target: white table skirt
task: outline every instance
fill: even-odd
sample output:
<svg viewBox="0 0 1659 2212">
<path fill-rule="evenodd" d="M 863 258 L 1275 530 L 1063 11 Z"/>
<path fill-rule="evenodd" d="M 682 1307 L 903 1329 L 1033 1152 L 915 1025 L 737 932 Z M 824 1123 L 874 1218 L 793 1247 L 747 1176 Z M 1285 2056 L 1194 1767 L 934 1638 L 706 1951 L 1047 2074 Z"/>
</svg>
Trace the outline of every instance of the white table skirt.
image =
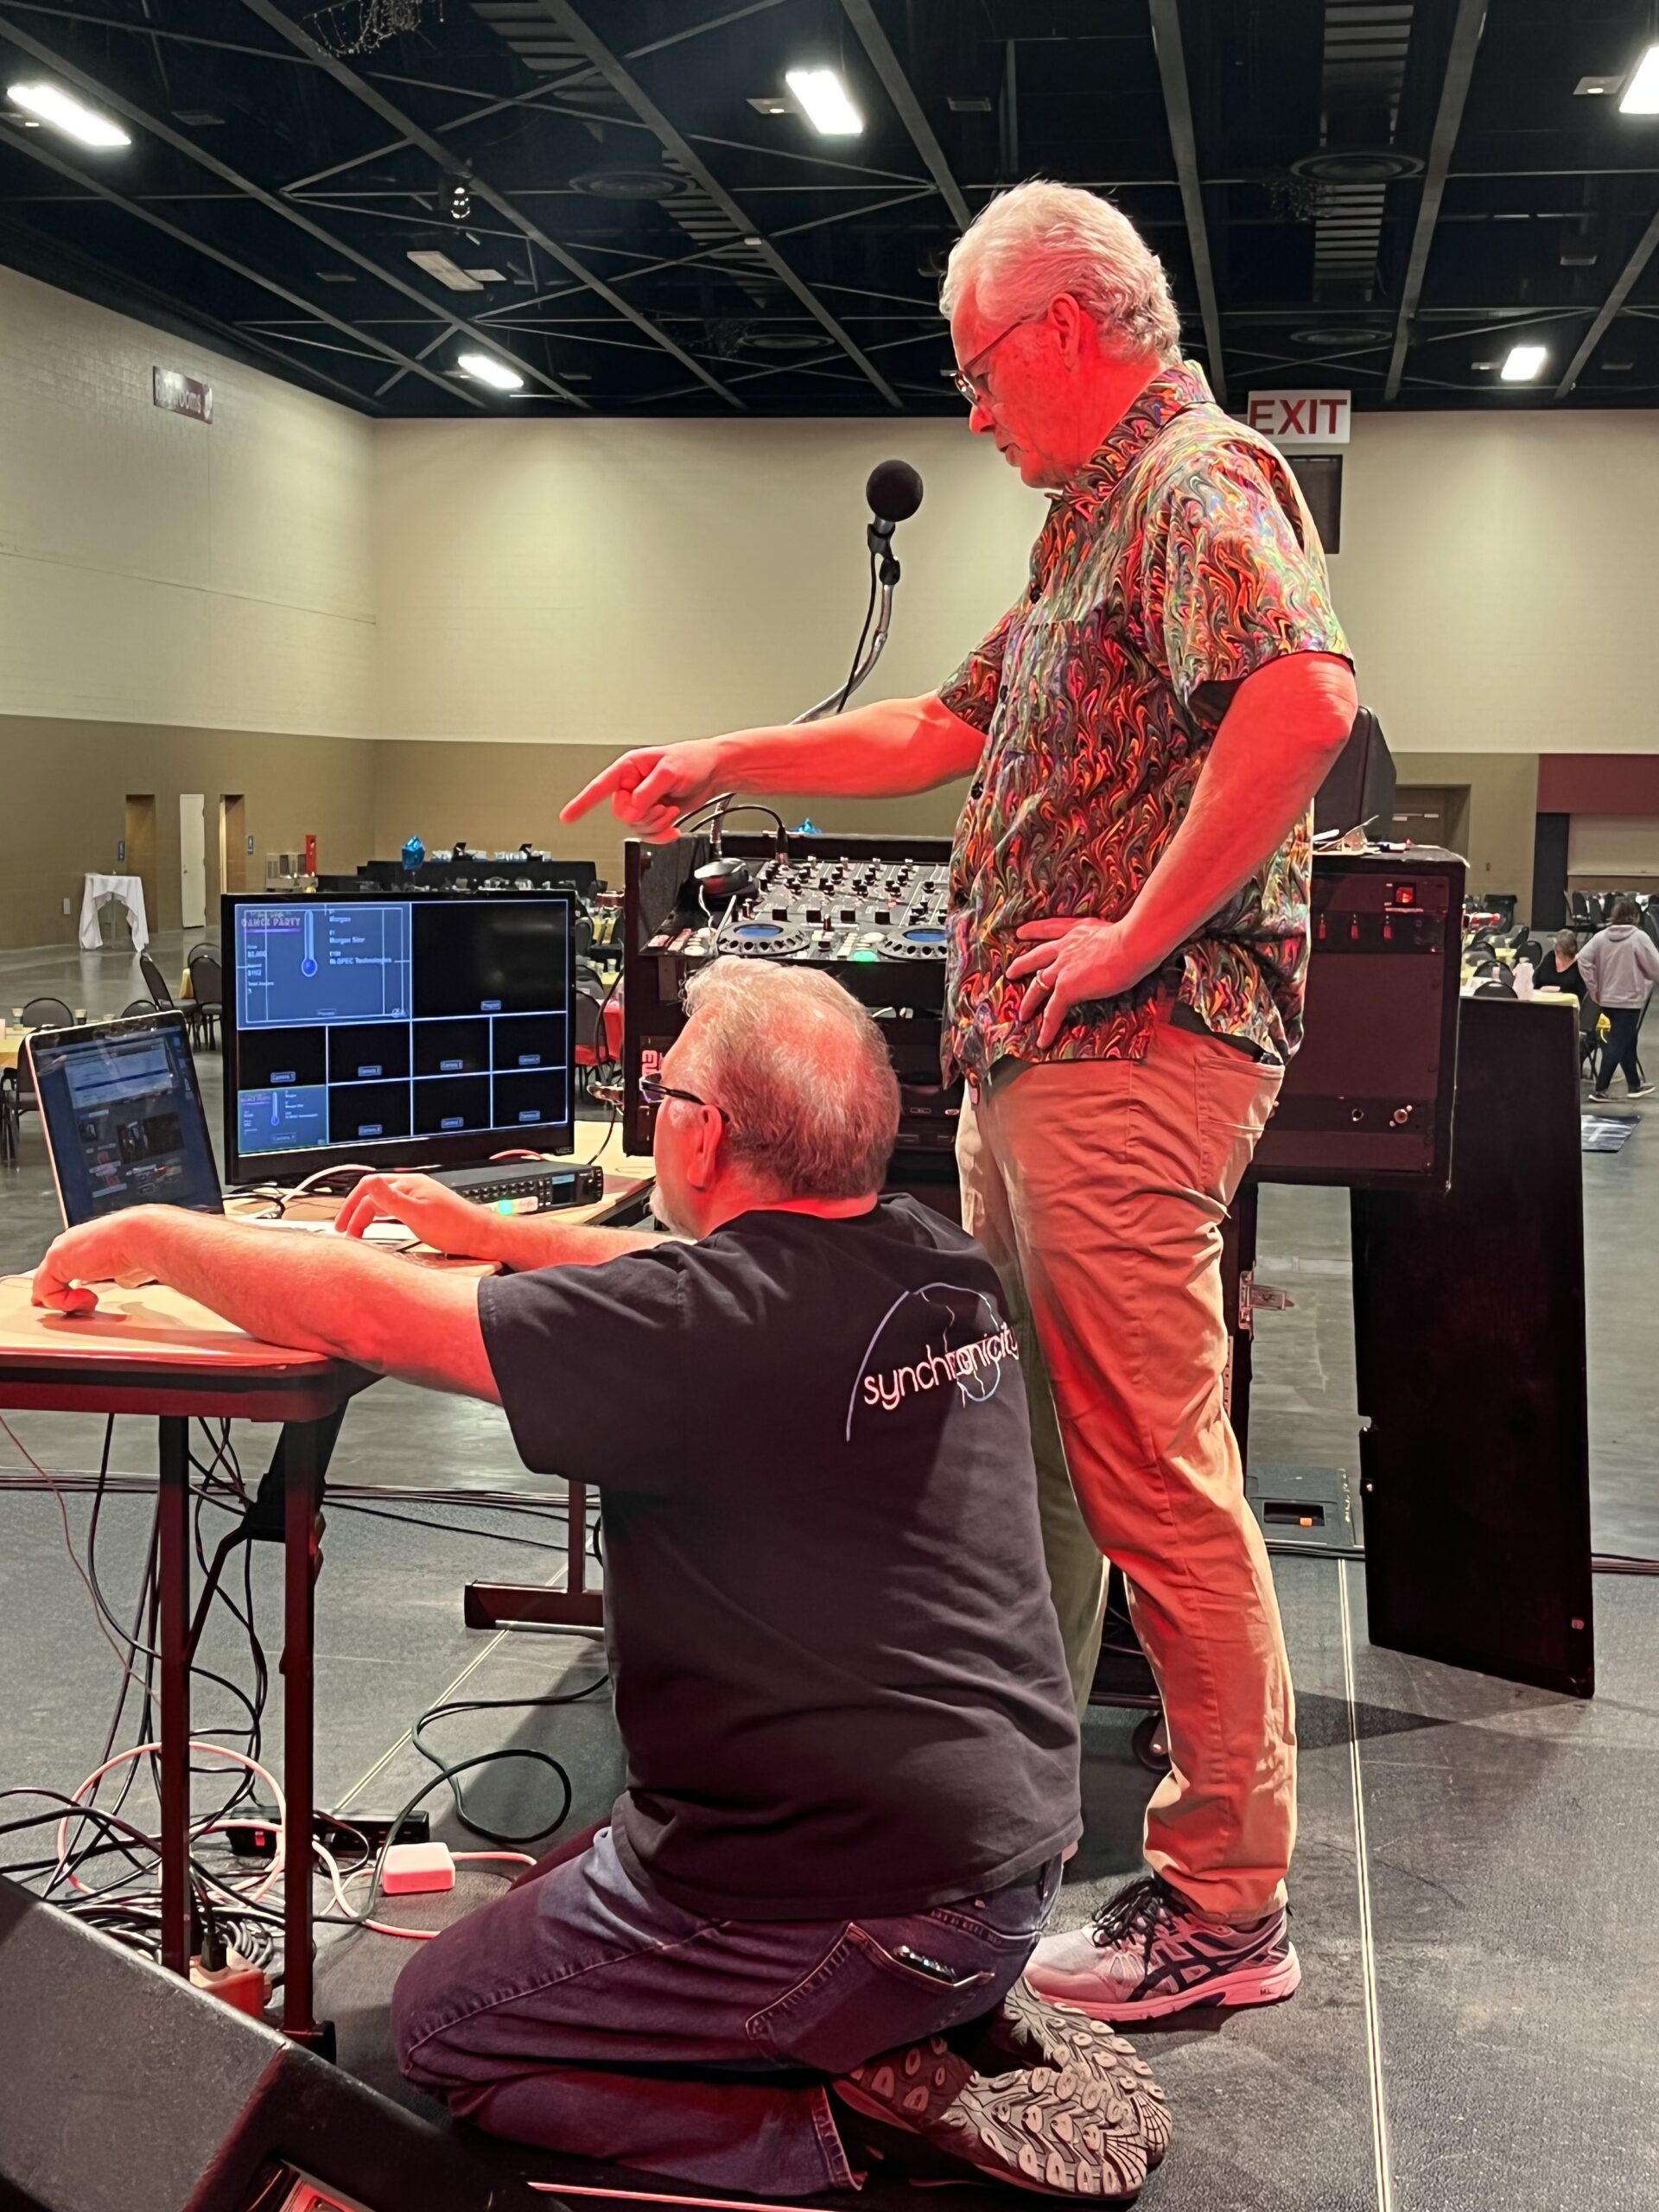
<svg viewBox="0 0 1659 2212">
<path fill-rule="evenodd" d="M 143 883 L 137 876 L 87 873 L 85 877 L 79 929 L 79 944 L 83 950 L 98 950 L 101 944 L 99 923 L 99 907 L 106 898 L 119 899 L 125 909 L 135 952 L 142 953 L 148 946 L 149 933 Z"/>
</svg>

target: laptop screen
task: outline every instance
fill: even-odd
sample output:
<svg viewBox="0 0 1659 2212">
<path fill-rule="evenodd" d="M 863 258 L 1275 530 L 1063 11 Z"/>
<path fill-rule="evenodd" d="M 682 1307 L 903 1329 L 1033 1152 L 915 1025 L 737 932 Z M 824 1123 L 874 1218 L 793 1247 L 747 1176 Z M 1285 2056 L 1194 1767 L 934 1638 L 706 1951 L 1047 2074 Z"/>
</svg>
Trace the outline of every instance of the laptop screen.
<svg viewBox="0 0 1659 2212">
<path fill-rule="evenodd" d="M 128 1206 L 156 1203 L 221 1213 L 222 1193 L 194 1067 L 179 1014 L 160 1014 L 79 1029 L 41 1033 L 29 1042 L 30 1058 L 64 1219 L 71 1227 Z"/>
</svg>

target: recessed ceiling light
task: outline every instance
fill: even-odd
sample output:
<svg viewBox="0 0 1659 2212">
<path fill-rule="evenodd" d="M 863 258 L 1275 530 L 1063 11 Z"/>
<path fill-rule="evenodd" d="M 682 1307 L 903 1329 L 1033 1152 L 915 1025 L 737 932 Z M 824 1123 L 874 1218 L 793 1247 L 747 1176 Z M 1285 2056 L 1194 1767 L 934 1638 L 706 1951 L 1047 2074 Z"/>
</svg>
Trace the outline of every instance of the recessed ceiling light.
<svg viewBox="0 0 1659 2212">
<path fill-rule="evenodd" d="M 448 254 L 440 250 L 410 250 L 406 256 L 413 264 L 454 292 L 476 292 L 484 289 L 482 282 L 477 277 L 460 268 Z"/>
<path fill-rule="evenodd" d="M 1624 114 L 1649 115 L 1659 114 L 1659 45 L 1651 45 L 1644 52 L 1637 64 L 1618 104 L 1619 111 Z"/>
<path fill-rule="evenodd" d="M 14 105 L 86 146 L 101 149 L 128 146 L 132 143 L 130 135 L 111 119 L 87 107 L 59 87 L 49 83 L 17 83 L 9 86 L 8 95 Z"/>
<path fill-rule="evenodd" d="M 849 136 L 861 134 L 864 124 L 837 73 L 830 68 L 792 69 L 785 73 L 785 86 L 817 133 L 828 136 Z"/>
<path fill-rule="evenodd" d="M 1574 89 L 1576 96 L 1610 96 L 1618 90 L 1621 80 L 1618 75 L 1586 75 L 1580 78 Z"/>
<path fill-rule="evenodd" d="M 1502 365 L 1499 373 L 1503 381 L 1512 383 L 1532 380 L 1539 375 L 1548 358 L 1547 349 L 1540 344 L 1522 344 L 1512 346 Z"/>
<path fill-rule="evenodd" d="M 1473 359 L 1471 364 L 1471 369 L 1478 372 L 1489 372 L 1497 367 L 1498 364 L 1495 359 Z"/>
<path fill-rule="evenodd" d="M 947 95 L 946 103 L 948 110 L 954 113 L 991 113 L 993 102 L 988 94 L 961 93 Z"/>
<path fill-rule="evenodd" d="M 788 99 L 776 96 L 751 96 L 747 102 L 754 111 L 764 116 L 774 117 L 788 115 L 793 112 L 792 104 Z"/>
<path fill-rule="evenodd" d="M 522 388 L 524 379 L 519 372 L 497 359 L 483 353 L 469 351 L 458 356 L 458 366 L 465 373 L 502 391 L 512 391 Z"/>
</svg>

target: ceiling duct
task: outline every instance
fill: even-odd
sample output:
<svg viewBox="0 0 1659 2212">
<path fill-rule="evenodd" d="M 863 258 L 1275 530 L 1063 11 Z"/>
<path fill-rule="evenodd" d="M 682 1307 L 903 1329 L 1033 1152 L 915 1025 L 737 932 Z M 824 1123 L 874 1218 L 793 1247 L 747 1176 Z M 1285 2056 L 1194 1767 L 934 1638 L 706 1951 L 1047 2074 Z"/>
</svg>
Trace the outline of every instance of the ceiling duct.
<svg viewBox="0 0 1659 2212">
<path fill-rule="evenodd" d="M 1415 172 L 1422 164 L 1394 147 L 1414 14 L 1414 0 L 1326 0 L 1323 21 L 1320 151 L 1293 164 L 1296 173 L 1316 181 L 1314 276 L 1316 297 L 1368 302 L 1376 290 L 1378 254 L 1389 181 Z"/>
</svg>

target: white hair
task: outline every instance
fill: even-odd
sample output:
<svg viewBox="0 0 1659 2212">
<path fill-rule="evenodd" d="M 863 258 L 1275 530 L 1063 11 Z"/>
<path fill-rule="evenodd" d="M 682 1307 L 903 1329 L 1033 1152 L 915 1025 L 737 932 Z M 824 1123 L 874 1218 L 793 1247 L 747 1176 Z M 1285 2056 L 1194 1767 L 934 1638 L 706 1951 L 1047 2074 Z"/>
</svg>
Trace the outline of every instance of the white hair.
<svg viewBox="0 0 1659 2212">
<path fill-rule="evenodd" d="M 833 979 L 817 970 L 728 956 L 692 978 L 683 994 L 687 1012 L 700 1018 L 684 1047 L 694 1065 L 693 1088 L 723 1112 L 728 1157 L 752 1179 L 783 1198 L 842 1198 L 861 1197 L 880 1189 L 900 1117 L 899 1087 L 880 1031 L 868 1012 Z"/>
<path fill-rule="evenodd" d="M 994 198 L 975 219 L 950 252 L 941 293 L 940 308 L 948 319 L 969 290 L 984 321 L 1001 324 L 1038 314 L 1061 294 L 1068 294 L 1130 355 L 1151 353 L 1165 365 L 1180 359 L 1179 321 L 1164 267 L 1120 210 L 1092 193 L 1046 180 L 1033 178 Z"/>
</svg>

